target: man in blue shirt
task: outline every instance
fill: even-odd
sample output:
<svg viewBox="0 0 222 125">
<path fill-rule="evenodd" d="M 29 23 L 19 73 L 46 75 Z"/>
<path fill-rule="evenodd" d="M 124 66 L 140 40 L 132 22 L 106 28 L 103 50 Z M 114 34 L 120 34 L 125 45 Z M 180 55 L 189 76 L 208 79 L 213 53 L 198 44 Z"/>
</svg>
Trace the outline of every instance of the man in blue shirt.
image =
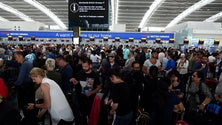
<svg viewBox="0 0 222 125">
<path fill-rule="evenodd" d="M 25 60 L 25 56 L 24 52 L 20 51 L 16 51 L 14 54 L 15 60 L 20 64 L 21 64 L 19 71 L 19 74 L 17 79 L 14 83 L 17 89 L 18 105 L 19 109 L 21 109 L 23 111 L 24 117 L 30 124 L 35 124 L 35 114 L 31 113 L 30 114 L 30 110 L 27 110 L 26 107 L 29 104 L 27 103 L 33 102 L 34 104 L 35 100 L 35 91 L 34 84 L 29 76 L 29 73 L 33 67 L 33 64 L 29 61 Z"/>
<path fill-rule="evenodd" d="M 59 70 L 62 76 L 62 81 L 61 86 L 62 84 L 61 88 L 66 96 L 68 96 L 73 90 L 73 85 L 70 81 L 70 80 L 73 76 L 73 70 L 71 66 L 65 59 L 63 55 L 58 55 L 56 58 L 56 62 L 60 69 Z"/>
<path fill-rule="evenodd" d="M 172 53 L 168 53 L 167 56 L 168 61 L 165 69 L 167 75 L 172 69 L 174 69 L 176 65 L 175 66 L 175 61 L 172 59 L 173 55 Z"/>
</svg>

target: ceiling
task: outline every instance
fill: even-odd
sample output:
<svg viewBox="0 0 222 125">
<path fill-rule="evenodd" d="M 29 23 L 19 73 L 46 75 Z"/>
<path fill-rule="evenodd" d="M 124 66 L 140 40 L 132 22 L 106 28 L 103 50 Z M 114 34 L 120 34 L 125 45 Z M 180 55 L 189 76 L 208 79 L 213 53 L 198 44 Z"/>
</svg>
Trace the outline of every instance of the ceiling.
<svg viewBox="0 0 222 125">
<path fill-rule="evenodd" d="M 138 30 L 138 27 L 144 15 L 154 0 L 118 0 L 119 2 L 118 20 L 118 24 L 126 24 L 126 31 L 132 32 Z M 191 6 L 195 3 L 201 0 L 165 0 L 156 10 L 152 15 L 145 25 L 145 27 L 165 27 L 176 17 L 185 10 Z M 23 13 L 28 16 L 35 21 L 43 23 L 47 25 L 57 25 L 54 21 L 45 14 L 31 5 L 27 3 L 22 0 L 1 0 L 0 2 L 12 7 Z M 222 11 L 222 0 L 216 0 L 193 12 L 180 21 L 178 22 L 180 23 L 188 21 L 203 21 L 208 18 Z M 68 27 L 68 2 L 65 0 L 36 0 L 48 8 Z M 15 15 L 0 8 L 0 16 L 10 21 L 23 21 L 22 19 Z M 112 16 L 111 18 L 112 12 L 112 7 L 110 10 L 110 24 L 112 24 Z M 214 22 L 222 23 L 222 17 Z"/>
</svg>

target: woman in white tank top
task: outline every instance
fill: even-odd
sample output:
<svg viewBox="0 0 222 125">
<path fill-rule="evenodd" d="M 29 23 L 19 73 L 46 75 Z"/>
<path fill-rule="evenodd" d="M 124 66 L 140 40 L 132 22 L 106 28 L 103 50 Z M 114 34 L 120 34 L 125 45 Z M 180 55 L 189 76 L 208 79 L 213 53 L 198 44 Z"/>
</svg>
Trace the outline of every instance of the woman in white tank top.
<svg viewBox="0 0 222 125">
<path fill-rule="evenodd" d="M 61 89 L 58 84 L 54 81 L 46 77 L 44 70 L 39 68 L 33 68 L 30 73 L 30 76 L 32 79 L 36 84 L 40 84 L 40 88 L 42 92 L 43 97 L 43 101 L 44 100 L 42 104 L 37 104 L 29 103 L 27 108 L 29 109 L 38 108 L 44 110 L 48 109 L 49 112 L 51 116 L 52 122 L 53 125 L 57 125 L 58 124 L 60 120 L 65 120 L 63 121 L 70 122 L 74 120 L 74 118 L 73 113 Z"/>
</svg>

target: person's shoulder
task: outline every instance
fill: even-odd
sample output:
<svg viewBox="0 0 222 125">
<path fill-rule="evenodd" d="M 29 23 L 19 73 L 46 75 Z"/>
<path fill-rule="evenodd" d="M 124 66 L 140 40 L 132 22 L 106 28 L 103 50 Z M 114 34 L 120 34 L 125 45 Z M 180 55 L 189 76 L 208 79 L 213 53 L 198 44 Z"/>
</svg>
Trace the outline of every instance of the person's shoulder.
<svg viewBox="0 0 222 125">
<path fill-rule="evenodd" d="M 29 66 L 33 67 L 33 63 L 29 61 L 25 61 L 20 65 L 23 65 L 23 67 L 31 67 Z"/>
</svg>

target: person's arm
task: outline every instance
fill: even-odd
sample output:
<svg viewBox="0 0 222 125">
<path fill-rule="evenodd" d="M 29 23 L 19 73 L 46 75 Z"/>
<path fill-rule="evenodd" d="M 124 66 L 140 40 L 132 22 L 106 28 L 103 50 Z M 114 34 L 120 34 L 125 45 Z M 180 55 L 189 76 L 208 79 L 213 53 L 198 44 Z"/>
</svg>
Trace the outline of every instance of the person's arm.
<svg viewBox="0 0 222 125">
<path fill-rule="evenodd" d="M 3 100 L 3 98 L 0 94 L 0 105 Z"/>
<path fill-rule="evenodd" d="M 206 97 L 204 101 L 199 105 L 199 109 L 202 110 L 204 109 L 206 105 L 210 103 L 212 99 L 208 97 Z"/>
<path fill-rule="evenodd" d="M 42 90 L 44 103 L 40 104 L 36 104 L 36 108 L 43 108 L 47 109 L 51 107 L 51 103 L 50 92 L 50 88 L 48 83 L 42 83 L 40 87 L 41 87 Z"/>
<path fill-rule="evenodd" d="M 205 97 L 204 101 L 199 105 L 199 109 L 202 110 L 204 109 L 206 105 L 210 103 L 213 98 L 213 97 L 207 85 L 202 83 L 201 85 L 203 93 L 204 93 Z"/>
<path fill-rule="evenodd" d="M 100 84 L 99 76 L 97 73 L 95 76 L 93 87 L 94 88 L 87 93 L 86 92 L 86 96 L 90 96 L 94 94 L 95 94 L 101 90 L 102 86 L 101 82 Z"/>
<path fill-rule="evenodd" d="M 43 98 L 44 102 L 41 104 L 39 104 L 29 103 L 27 109 L 32 109 L 36 108 L 43 109 L 47 109 L 51 107 L 51 102 L 50 93 L 50 89 L 49 84 L 45 83 L 41 83 L 40 89 L 41 88 L 43 94 Z"/>
<path fill-rule="evenodd" d="M 184 111 L 185 109 L 185 108 L 182 102 L 181 101 L 178 105 L 178 107 L 180 111 Z"/>
<path fill-rule="evenodd" d="M 146 76 L 148 74 L 147 70 L 147 66 L 144 66 L 143 64 L 142 71 Z"/>
<path fill-rule="evenodd" d="M 180 104 L 174 105 L 174 112 L 180 112 L 185 111 L 185 108 L 182 102 L 178 103 Z"/>
<path fill-rule="evenodd" d="M 113 115 L 116 110 L 118 107 L 118 103 L 114 103 L 110 106 L 112 107 L 110 111 L 110 115 Z"/>
<path fill-rule="evenodd" d="M 79 84 L 78 83 L 78 82 L 75 78 L 71 78 L 70 81 L 72 83 L 75 85 Z"/>
<path fill-rule="evenodd" d="M 42 118 L 42 117 L 45 113 L 47 110 L 48 109 L 42 109 L 38 112 L 37 117 L 38 118 Z"/>
<path fill-rule="evenodd" d="M 200 71 L 204 69 L 205 68 L 207 64 L 202 64 L 202 66 L 198 69 L 195 71 Z"/>
<path fill-rule="evenodd" d="M 100 56 L 96 54 L 97 59 L 100 60 L 101 60 L 101 56 Z M 99 62 L 100 62 L 100 61 L 99 60 Z"/>
<path fill-rule="evenodd" d="M 86 96 L 90 96 L 97 93 L 98 91 L 99 93 L 99 91 L 102 87 L 102 85 L 97 85 L 96 89 L 89 91 L 86 95 Z"/>
<path fill-rule="evenodd" d="M 187 59 L 186 62 L 185 62 L 183 67 L 184 69 L 188 69 L 189 63 L 189 61 Z"/>
</svg>

